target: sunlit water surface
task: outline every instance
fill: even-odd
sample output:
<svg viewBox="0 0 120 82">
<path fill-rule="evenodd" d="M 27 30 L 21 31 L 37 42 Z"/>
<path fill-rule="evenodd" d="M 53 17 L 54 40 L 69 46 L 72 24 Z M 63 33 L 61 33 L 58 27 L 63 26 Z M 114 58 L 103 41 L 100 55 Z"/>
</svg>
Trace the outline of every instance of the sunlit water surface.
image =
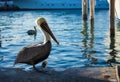
<svg viewBox="0 0 120 82">
<path fill-rule="evenodd" d="M 96 10 L 95 15 L 95 19 L 93 27 L 92 25 L 91 27 L 89 19 L 88 17 L 88 21 L 84 22 L 82 20 L 82 15 L 81 10 L 34 10 L 32 11 L 18 11 L 0 12 L 0 31 L 2 43 L 2 47 L 0 49 L 0 67 L 13 67 L 13 64 L 16 57 L 19 51 L 25 46 L 41 42 L 43 41 L 43 37 L 41 33 L 37 27 L 37 36 L 30 36 L 26 33 L 29 29 L 33 29 L 33 27 L 35 23 L 36 18 L 40 17 L 44 17 L 47 21 L 51 29 L 56 37 L 60 43 L 60 45 L 55 45 L 57 44 L 53 41 L 52 45 L 53 44 L 51 52 L 47 60 L 48 62 L 48 66 L 46 67 L 64 68 L 77 67 L 93 67 L 106 66 L 110 66 L 109 62 L 112 65 L 118 65 L 120 62 L 120 41 L 118 37 L 120 37 L 120 23 L 116 24 L 116 38 L 111 38 L 110 40 L 109 33 L 109 10 Z M 15 66 L 21 68 L 30 68 L 31 66 L 24 64 L 19 64 Z M 41 63 L 37 65 L 38 67 Z"/>
</svg>

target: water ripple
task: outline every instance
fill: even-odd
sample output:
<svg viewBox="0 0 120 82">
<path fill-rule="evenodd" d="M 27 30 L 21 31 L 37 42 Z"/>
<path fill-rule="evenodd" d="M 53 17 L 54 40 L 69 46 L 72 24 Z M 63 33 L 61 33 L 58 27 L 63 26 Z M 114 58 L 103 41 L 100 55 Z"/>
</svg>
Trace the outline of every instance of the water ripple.
<svg viewBox="0 0 120 82">
<path fill-rule="evenodd" d="M 119 25 L 118 23 L 116 35 L 117 37 L 115 38 L 116 43 L 112 44 L 110 43 L 109 30 L 109 19 L 108 10 L 102 10 L 96 11 L 95 15 L 96 17 L 94 25 L 94 27 L 91 27 L 89 21 L 83 22 L 82 19 L 82 15 L 81 10 L 36 10 L 31 11 L 19 11 L 5 12 L 1 12 L 0 17 L 0 21 L 1 21 L 0 25 L 1 39 L 2 43 L 2 47 L 0 47 L 0 56 L 3 56 L 4 58 L 0 64 L 0 66 L 7 67 L 12 67 L 17 54 L 24 46 L 37 43 L 43 41 L 43 37 L 38 28 L 37 29 L 38 32 L 36 38 L 33 36 L 28 36 L 26 32 L 28 31 L 26 30 L 32 29 L 35 24 L 35 20 L 38 16 L 45 17 L 50 27 L 60 43 L 58 47 L 54 41 L 53 42 L 53 46 L 50 55 L 47 60 L 48 62 L 48 67 L 62 68 L 79 67 L 83 67 L 108 66 L 110 65 L 106 62 L 110 59 L 108 58 L 115 59 L 116 59 L 116 62 L 110 62 L 116 64 L 120 63 L 120 47 L 119 49 L 120 43 L 119 39 L 120 33 L 119 29 Z M 19 67 L 23 68 L 27 67 L 30 68 L 30 66 L 25 64 L 19 64 L 15 67 Z M 111 45 L 113 45 L 112 49 Z M 108 18 L 103 18 L 106 17 Z M 115 51 L 114 53 L 112 52 Z"/>
</svg>

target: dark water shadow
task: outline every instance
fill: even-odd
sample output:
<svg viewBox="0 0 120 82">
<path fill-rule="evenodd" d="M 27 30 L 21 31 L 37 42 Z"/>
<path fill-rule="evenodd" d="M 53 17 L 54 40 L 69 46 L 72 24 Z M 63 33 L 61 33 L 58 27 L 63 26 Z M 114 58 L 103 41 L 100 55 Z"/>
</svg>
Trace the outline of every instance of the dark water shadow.
<svg viewBox="0 0 120 82">
<path fill-rule="evenodd" d="M 111 64 L 116 62 L 115 56 L 116 57 L 115 42 L 115 36 L 110 36 L 110 46 L 109 46 L 111 51 L 109 53 L 111 57 L 111 58 L 107 60 L 107 62 L 110 66 L 114 66 Z"/>
</svg>

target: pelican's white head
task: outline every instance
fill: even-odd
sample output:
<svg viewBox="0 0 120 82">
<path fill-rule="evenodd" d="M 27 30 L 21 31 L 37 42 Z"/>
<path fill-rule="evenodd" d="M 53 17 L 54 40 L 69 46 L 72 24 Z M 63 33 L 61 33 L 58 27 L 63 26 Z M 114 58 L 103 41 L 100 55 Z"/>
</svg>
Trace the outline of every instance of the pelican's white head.
<svg viewBox="0 0 120 82">
<path fill-rule="evenodd" d="M 35 22 L 37 26 L 38 24 L 38 26 L 42 24 L 43 22 L 47 22 L 46 21 L 43 17 L 38 17 L 36 21 Z"/>
<path fill-rule="evenodd" d="M 59 43 L 50 29 L 46 21 L 43 17 L 39 17 L 36 21 L 37 26 L 39 26 L 40 27 L 42 32 L 43 32 L 45 37 L 44 42 L 48 41 L 49 39 L 50 41 L 50 35 L 54 41 L 58 44 L 59 44 Z"/>
</svg>

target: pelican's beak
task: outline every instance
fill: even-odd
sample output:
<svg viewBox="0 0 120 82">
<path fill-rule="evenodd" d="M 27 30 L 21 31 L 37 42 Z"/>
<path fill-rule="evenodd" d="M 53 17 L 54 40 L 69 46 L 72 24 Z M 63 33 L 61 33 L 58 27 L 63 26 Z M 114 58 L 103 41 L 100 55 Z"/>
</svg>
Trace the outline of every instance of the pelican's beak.
<svg viewBox="0 0 120 82">
<path fill-rule="evenodd" d="M 50 29 L 47 23 L 46 22 L 45 20 L 44 22 L 39 25 L 42 27 L 43 31 L 44 30 L 50 35 L 55 42 L 59 45 L 59 43 Z"/>
</svg>

